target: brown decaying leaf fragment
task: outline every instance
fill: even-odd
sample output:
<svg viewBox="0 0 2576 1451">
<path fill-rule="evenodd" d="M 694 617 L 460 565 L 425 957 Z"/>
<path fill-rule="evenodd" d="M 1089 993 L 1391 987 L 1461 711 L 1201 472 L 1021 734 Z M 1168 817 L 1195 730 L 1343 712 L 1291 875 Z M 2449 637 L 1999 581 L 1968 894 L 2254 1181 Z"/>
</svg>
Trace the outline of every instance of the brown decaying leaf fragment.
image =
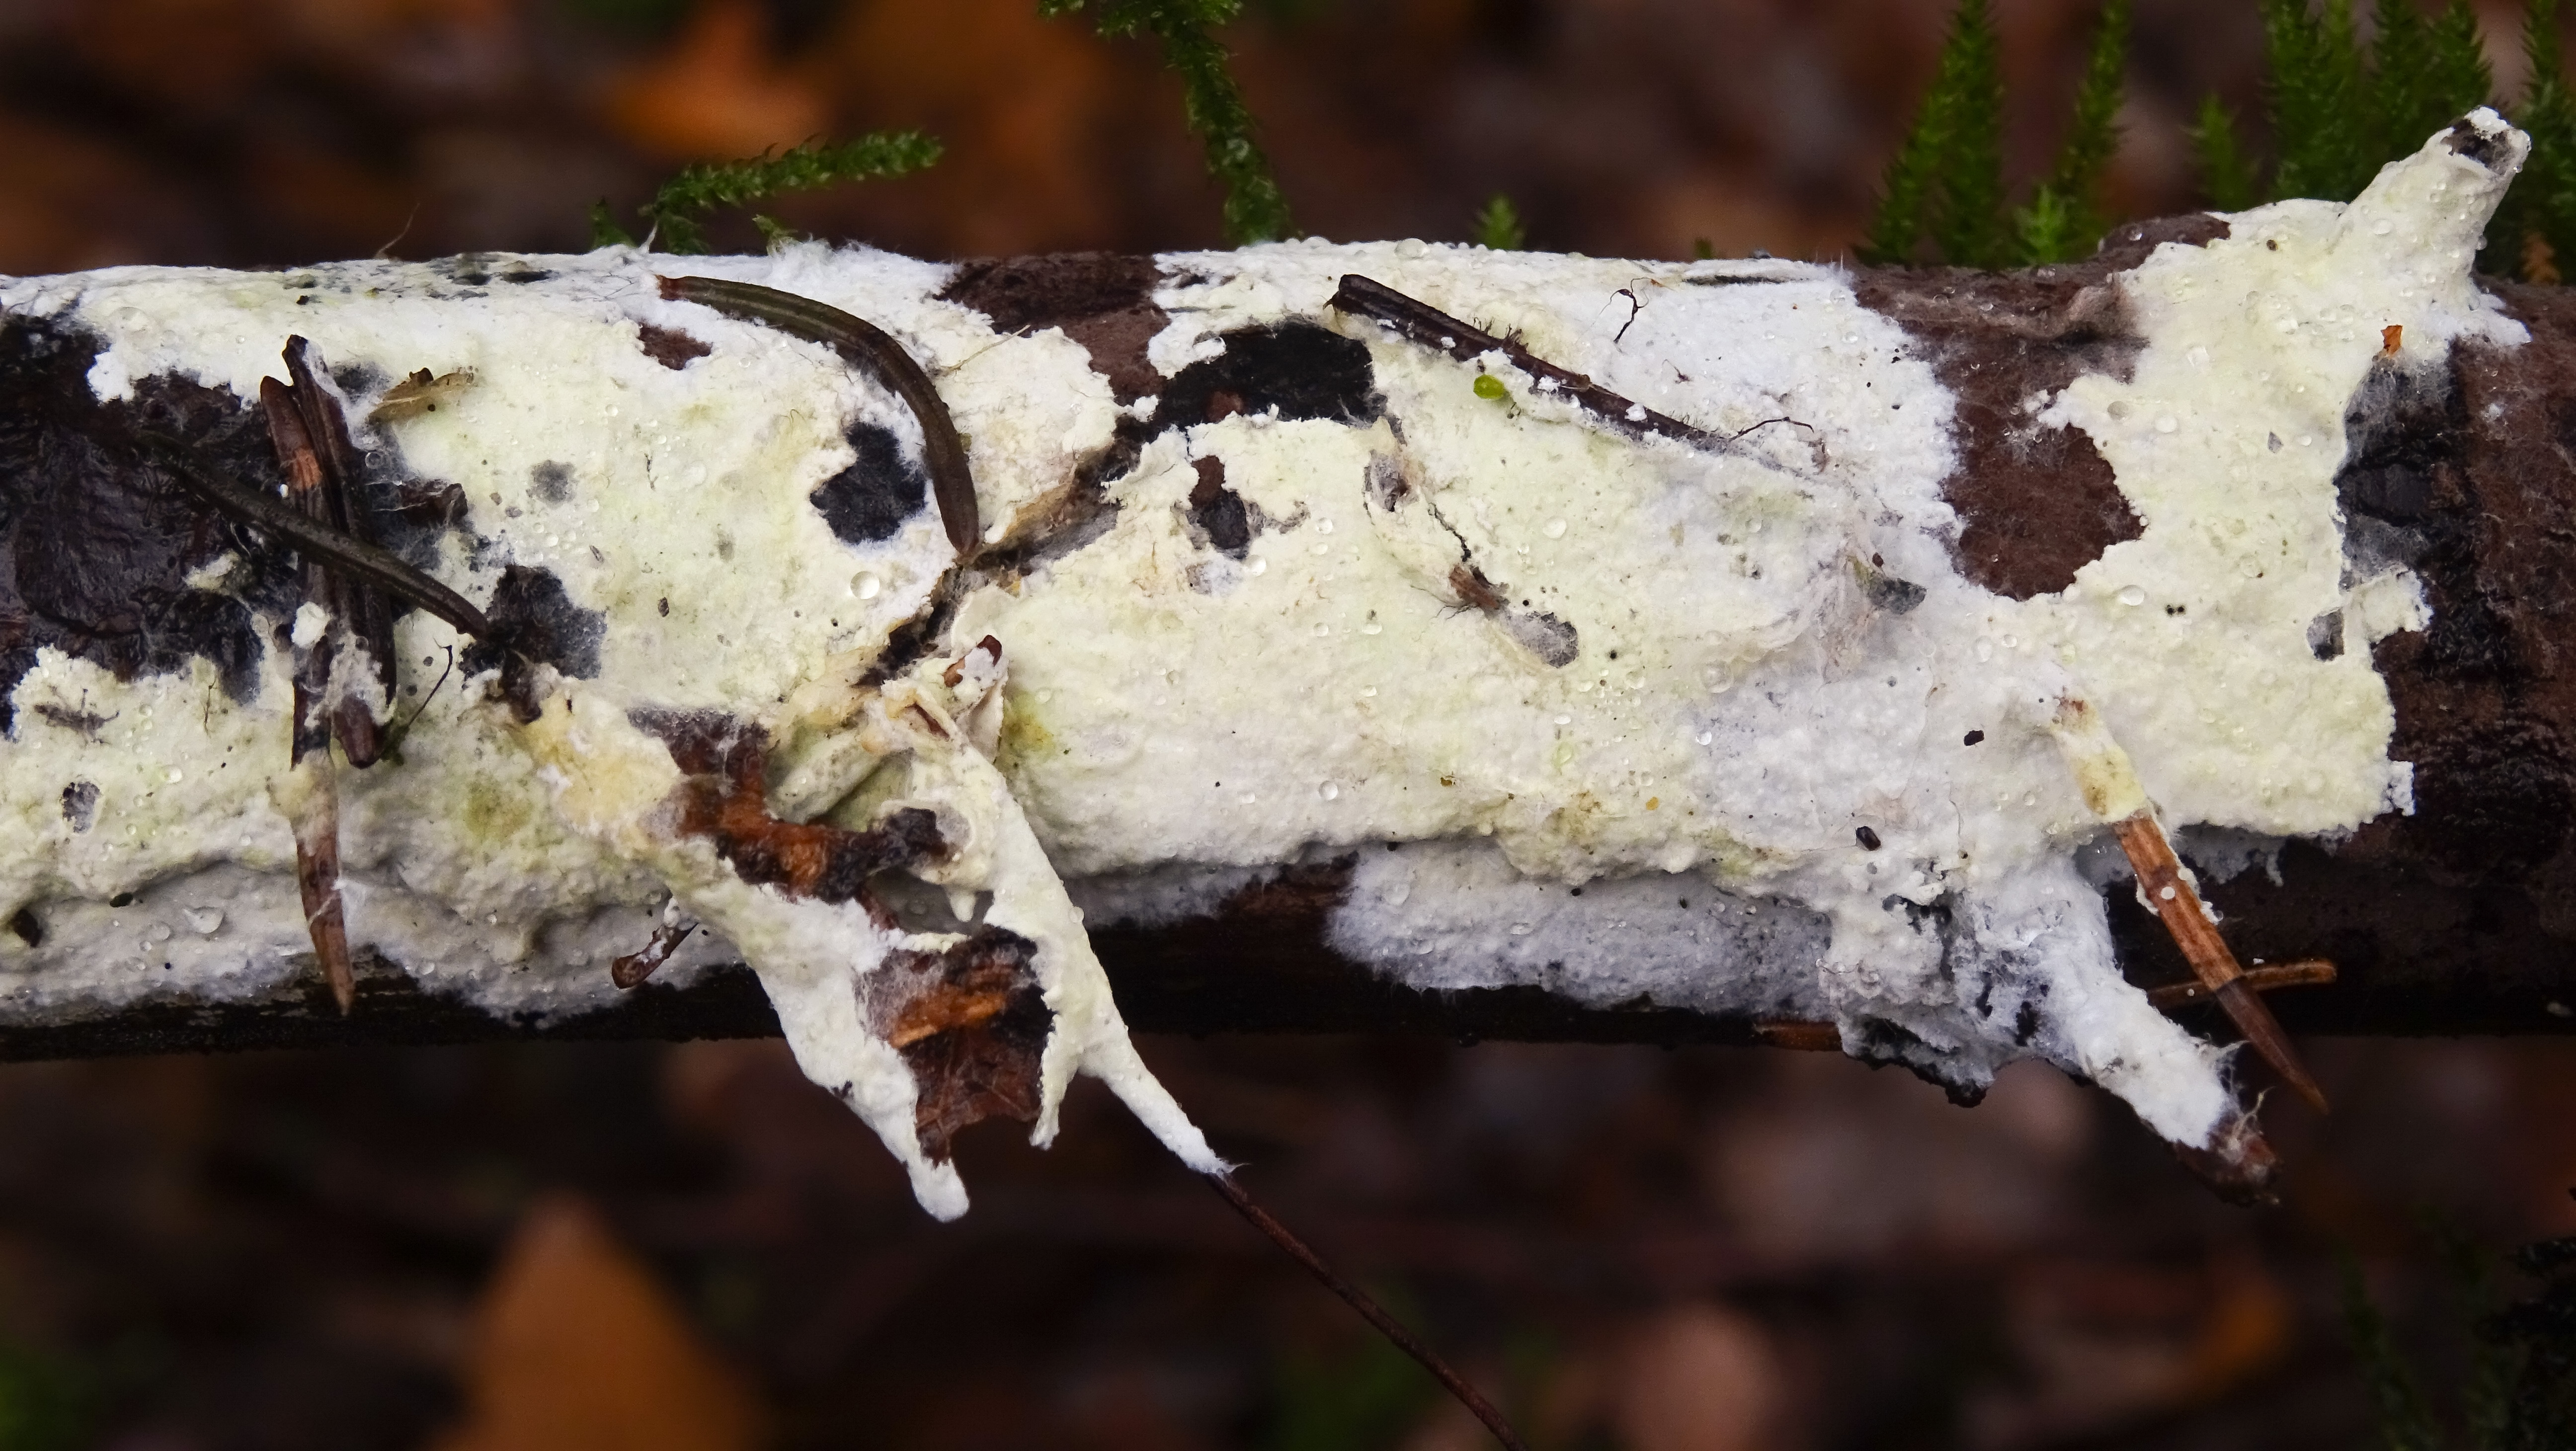
<svg viewBox="0 0 2576 1451">
<path fill-rule="evenodd" d="M 643 949 L 613 959 L 610 972 L 612 982 L 619 990 L 631 990 L 647 980 L 700 925 L 694 918 L 678 917 L 660 925 Z"/>
<path fill-rule="evenodd" d="M 898 950 L 862 982 L 862 1001 L 872 1030 L 901 1052 L 917 1084 L 916 1131 L 924 1153 L 934 1161 L 949 1160 L 955 1134 L 988 1116 L 1033 1123 L 1041 1107 L 1042 1054 L 1053 1021 L 1034 970 L 1035 942 L 987 923 L 942 951 Z"/>
<path fill-rule="evenodd" d="M 777 886 L 789 895 L 829 902 L 860 901 L 869 876 L 928 860 L 945 850 L 934 813 L 917 807 L 898 810 L 876 827 L 857 832 L 820 823 L 788 823 L 766 811 L 767 736 L 758 725 L 719 713 L 640 710 L 630 715 L 634 725 L 664 742 L 685 778 L 675 795 L 680 834 L 707 837 L 740 878 L 749 884 Z"/>
<path fill-rule="evenodd" d="M 1041 1056 L 1053 1022 L 1033 968 L 1037 945 L 1014 933 L 986 924 L 942 951 L 896 950 L 858 986 L 872 1031 L 901 1051 L 917 1085 L 916 1129 L 923 1150 L 933 1161 L 946 1161 L 956 1132 L 989 1116 L 1034 1121 L 1040 1109 Z M 757 725 L 716 712 L 643 712 L 632 717 L 638 727 L 663 740 L 686 777 L 674 796 L 680 834 L 706 837 L 742 880 L 817 901 L 861 903 L 881 925 L 894 919 L 867 889 L 868 878 L 934 858 L 945 850 L 933 812 L 906 807 L 867 831 L 780 821 L 765 810 L 767 737 Z M 619 963 L 611 978 L 628 987 L 618 974 L 649 957 L 662 938 Z"/>
<path fill-rule="evenodd" d="M 2321 1114 L 2329 1108 L 2324 1093 L 2302 1065 L 2274 1016 L 2248 985 L 2243 972 L 2209 916 L 2152 810 L 2142 810 L 2113 823 L 2113 830 L 2133 868 L 2142 898 L 2158 915 L 2202 983 L 2258 1053 L 2305 1100 Z"/>
<path fill-rule="evenodd" d="M 388 389 L 368 415 L 371 425 L 399 421 L 436 411 L 441 402 L 451 399 L 475 383 L 475 374 L 468 368 L 433 377 L 427 369 L 419 369 Z"/>
</svg>

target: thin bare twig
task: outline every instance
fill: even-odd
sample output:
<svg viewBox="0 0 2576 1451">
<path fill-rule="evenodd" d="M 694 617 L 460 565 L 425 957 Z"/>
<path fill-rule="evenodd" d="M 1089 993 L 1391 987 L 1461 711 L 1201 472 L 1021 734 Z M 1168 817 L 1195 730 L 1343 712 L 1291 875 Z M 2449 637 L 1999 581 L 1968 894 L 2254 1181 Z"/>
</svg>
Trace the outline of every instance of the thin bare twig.
<svg viewBox="0 0 2576 1451">
<path fill-rule="evenodd" d="M 1362 274 L 1345 274 L 1328 306 L 1377 321 L 1410 341 L 1464 363 L 1492 351 L 1538 380 L 1539 393 L 1563 398 L 1612 431 L 1634 438 L 1657 437 L 1671 439 L 1714 453 L 1762 459 L 1737 443 L 1744 433 L 1780 422 L 1814 433 L 1812 426 L 1787 417 L 1767 419 L 1735 434 L 1719 434 L 1652 410 L 1581 375 L 1541 359 L 1516 340 L 1496 337 Z"/>
<path fill-rule="evenodd" d="M 1508 1451 L 1528 1451 L 1524 1442 L 1498 1409 L 1417 1337 L 1353 1283 L 1342 1277 L 1281 1223 L 1254 1203 L 1230 1175 L 1213 1174 L 1204 1176 L 1221 1198 L 1395 1345 L 1418 1362 L 1495 1436 Z"/>
</svg>

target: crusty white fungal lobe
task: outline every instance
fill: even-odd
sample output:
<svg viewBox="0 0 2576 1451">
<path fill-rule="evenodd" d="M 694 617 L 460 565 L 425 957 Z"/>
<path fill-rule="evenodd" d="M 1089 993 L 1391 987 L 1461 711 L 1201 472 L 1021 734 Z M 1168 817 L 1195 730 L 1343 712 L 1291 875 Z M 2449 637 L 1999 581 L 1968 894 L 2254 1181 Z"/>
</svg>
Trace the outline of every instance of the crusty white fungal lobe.
<svg viewBox="0 0 2576 1451">
<path fill-rule="evenodd" d="M 1295 243 L 1165 258 L 1150 358 L 1173 398 L 1227 367 L 1231 403 L 1154 428 L 1158 398 L 1123 408 L 1086 348 L 1052 327 L 1006 332 L 940 293 L 951 270 L 872 252 L 799 245 L 767 258 L 660 260 L 629 252 L 249 275 L 134 268 L 0 284 L 0 304 L 99 338 L 90 384 L 106 400 L 177 374 L 252 400 L 289 333 L 310 337 L 385 475 L 457 484 L 468 516 L 419 559 L 478 604 L 514 569 L 548 574 L 596 638 L 594 669 L 558 675 L 535 723 L 517 725 L 463 669 L 431 691 L 461 641 L 419 612 L 399 622 L 401 759 L 338 777 L 350 934 L 434 985 L 510 1011 L 575 1011 L 607 999 L 606 959 L 642 945 L 668 896 L 710 925 L 665 972 L 740 956 L 760 971 L 802 1064 L 877 1127 L 937 1213 L 964 1207 L 954 1170 L 922 1155 L 904 1060 L 869 1028 L 857 989 L 894 948 L 948 940 L 745 883 L 706 841 L 673 830 L 673 756 L 632 711 L 719 711 L 767 734 L 772 811 L 861 829 L 905 804 L 932 808 L 957 854 L 921 872 L 1031 942 L 1051 1013 L 1040 1140 L 1074 1071 L 1099 1074 L 1194 1166 L 1216 1161 L 1128 1044 L 1082 924 L 1196 913 L 1283 863 L 1350 859 L 1335 946 L 1423 987 L 1539 983 L 1578 999 L 1837 1020 L 1852 1051 L 1899 1060 L 1972 1094 L 2011 1058 L 2039 1055 L 2104 1084 L 2178 1144 L 2220 1144 L 2236 1113 L 2220 1061 L 2121 981 L 2084 851 L 2103 837 L 2103 761 L 2170 827 L 2331 838 L 2411 799 L 2369 641 L 2425 622 L 2421 588 L 2400 569 L 2348 569 L 2334 486 L 2346 408 L 2393 327 L 2402 366 L 2438 367 L 2454 338 L 2520 339 L 2468 277 L 2480 231 L 2527 143 L 2482 111 L 2343 204 L 2290 201 L 2236 216 L 2218 242 L 2165 246 L 2114 282 L 2140 343 L 2126 377 L 2092 374 L 2026 404 L 2034 425 L 2082 428 L 2143 526 L 2053 593 L 2015 601 L 1971 583 L 1954 561 L 1952 400 L 1910 338 L 1824 265 L 1607 261 L 1440 246 Z M 168 992 L 245 991 L 303 969 L 290 838 L 268 787 L 287 770 L 288 665 L 270 648 L 250 690 L 227 693 L 211 663 L 127 680 L 49 647 L 18 683 L 0 790 L 0 914 L 33 905 L 44 944 L 0 938 L 12 1006 L 29 1017 Z M 851 471 L 877 438 L 918 459 L 916 420 L 825 349 L 659 296 L 653 273 L 683 267 L 796 292 L 877 322 L 929 366 L 968 443 L 988 539 L 1012 538 L 1128 429 L 1134 464 L 1100 478 L 1115 517 L 1011 579 L 980 579 L 927 659 L 863 687 L 867 667 L 953 561 L 935 512 Z M 1495 352 L 1463 364 L 1324 304 L 1348 273 L 1365 275 L 1732 443 L 1717 449 L 1614 431 Z M 422 370 L 471 380 L 366 423 L 390 382 Z M 644 327 L 708 345 L 676 369 L 646 353 Z"/>
</svg>

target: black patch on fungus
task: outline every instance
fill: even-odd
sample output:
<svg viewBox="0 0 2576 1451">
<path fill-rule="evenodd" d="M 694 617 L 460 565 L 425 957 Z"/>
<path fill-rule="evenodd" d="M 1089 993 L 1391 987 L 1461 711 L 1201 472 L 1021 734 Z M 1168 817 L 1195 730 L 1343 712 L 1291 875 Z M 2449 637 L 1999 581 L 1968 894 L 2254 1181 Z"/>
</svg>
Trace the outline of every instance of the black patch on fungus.
<svg viewBox="0 0 2576 1451">
<path fill-rule="evenodd" d="M 638 337 L 641 350 L 655 362 L 668 369 L 679 371 L 696 359 L 710 355 L 713 350 L 711 345 L 681 330 L 664 328 L 649 324 L 638 324 Z"/>
<path fill-rule="evenodd" d="M 1381 415 L 1385 399 L 1376 391 L 1367 345 L 1300 319 L 1223 334 L 1224 354 L 1186 366 L 1165 385 L 1148 435 L 1210 421 L 1238 412 L 1290 420 L 1321 420 L 1366 425 Z"/>
<path fill-rule="evenodd" d="M 2322 613 L 2312 619 L 2307 629 L 2307 642 L 2313 656 L 2320 661 L 2329 661 L 2340 657 L 2344 647 L 2344 613 L 2340 608 Z"/>
<path fill-rule="evenodd" d="M 892 431 L 875 424 L 852 424 L 845 436 L 856 456 L 851 465 L 818 485 L 808 497 L 837 538 L 852 544 L 881 542 L 898 534 L 905 522 L 922 512 L 928 505 L 929 479 L 916 460 L 906 456 Z"/>
<path fill-rule="evenodd" d="M 1850 1054 L 1874 1066 L 1900 1066 L 1942 1090 L 1954 1106 L 1973 1107 L 1982 1101 L 1990 1085 L 1960 1076 L 1960 1065 L 1904 1026 L 1882 1019 L 1864 1018 L 1857 1021 L 1856 1041 Z"/>
<path fill-rule="evenodd" d="M 13 317 L 0 324 L 0 733 L 15 732 L 13 693 L 43 646 L 58 648 L 125 679 L 184 670 L 193 658 L 210 661 L 229 697 L 244 702 L 256 694 L 263 647 L 253 609 L 283 617 L 301 597 L 297 566 L 291 553 L 226 520 L 135 455 L 127 441 L 146 429 L 181 438 L 238 478 L 275 479 L 274 456 L 259 412 L 229 393 L 169 375 L 142 379 L 129 399 L 101 404 L 86 381 L 101 341 L 49 320 Z M 243 555 L 221 594 L 189 587 L 187 575 L 231 551 Z"/>
<path fill-rule="evenodd" d="M 1963 746 L 1974 746 L 1981 743 L 1985 738 L 1985 733 L 1981 730 L 1969 730 L 1963 737 Z"/>
<path fill-rule="evenodd" d="M 530 472 L 530 485 L 534 496 L 545 503 L 563 503 L 573 494 L 573 474 L 570 465 L 557 461 L 545 461 L 534 465 Z"/>
<path fill-rule="evenodd" d="M 389 384 L 390 379 L 383 369 L 370 362 L 360 360 L 328 367 L 327 373 L 345 399 L 356 399 L 379 392 Z"/>
<path fill-rule="evenodd" d="M 1226 486 L 1222 459 L 1203 457 L 1192 461 L 1197 480 L 1188 498 L 1189 520 L 1211 548 L 1238 560 L 1246 558 L 1253 530 L 1243 498 Z"/>
<path fill-rule="evenodd" d="M 2042 1022 L 2036 1001 L 2025 999 L 2020 1004 L 2015 1015 L 2013 1035 L 2016 1046 L 2028 1046 L 2038 1035 Z"/>
<path fill-rule="evenodd" d="M 1518 607 L 1505 607 L 1491 616 L 1507 636 L 1551 668 L 1562 668 L 1572 663 L 1580 654 L 1579 633 L 1574 625 L 1551 613 Z"/>
<path fill-rule="evenodd" d="M 2442 138 L 2447 148 L 2492 172 L 2510 154 L 2504 134 L 2488 134 L 2464 118 L 2453 123 L 2443 134 Z"/>
<path fill-rule="evenodd" d="M 1922 603 L 1928 592 L 1924 586 L 1900 578 L 1873 567 L 1862 571 L 1863 594 L 1872 607 L 1896 615 L 1908 614 Z"/>
<path fill-rule="evenodd" d="M 1878 833 L 1870 826 L 1862 825 L 1855 828 L 1855 836 L 1858 843 L 1863 849 L 1874 852 L 1882 848 L 1883 843 Z"/>
<path fill-rule="evenodd" d="M 7 925 L 26 947 L 33 948 L 41 946 L 45 935 L 40 921 L 32 909 L 23 906 L 10 916 Z"/>
<path fill-rule="evenodd" d="M 77 833 L 86 833 L 95 821 L 97 805 L 101 791 L 94 783 L 84 780 L 76 780 L 66 784 L 61 793 L 60 808 L 63 819 Z"/>
<path fill-rule="evenodd" d="M 500 639 L 474 641 L 461 661 L 468 675 L 500 667 L 504 646 L 574 678 L 593 678 L 599 670 L 598 648 L 606 630 L 604 614 L 578 606 L 550 571 L 513 564 L 506 568 L 485 611 Z"/>
<path fill-rule="evenodd" d="M 998 332 L 1019 333 L 1058 327 L 1088 351 L 1093 368 L 1105 378 L 1122 406 L 1161 391 L 1163 378 L 1146 357 L 1150 340 L 1167 326 L 1168 316 L 1151 298 L 1162 277 L 1159 266 L 1152 257 L 1086 252 L 1022 258 L 969 261 L 961 265 L 939 297 L 985 314 Z"/>
</svg>

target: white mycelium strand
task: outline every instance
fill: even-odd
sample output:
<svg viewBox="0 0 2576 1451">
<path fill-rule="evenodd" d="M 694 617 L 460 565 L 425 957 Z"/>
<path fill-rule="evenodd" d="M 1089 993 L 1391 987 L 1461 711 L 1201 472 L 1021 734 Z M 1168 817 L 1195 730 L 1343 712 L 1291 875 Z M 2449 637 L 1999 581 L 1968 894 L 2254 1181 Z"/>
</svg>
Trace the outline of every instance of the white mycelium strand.
<svg viewBox="0 0 2576 1451">
<path fill-rule="evenodd" d="M 740 956 L 761 973 L 801 1061 L 879 1129 L 937 1213 L 964 1208 L 954 1169 L 922 1157 L 903 1060 L 866 1026 L 856 989 L 894 947 L 939 940 L 743 882 L 707 843 L 672 831 L 673 760 L 630 711 L 722 711 L 776 741 L 773 809 L 859 828 L 899 803 L 931 808 L 966 847 L 939 884 L 1033 942 L 1051 1013 L 1040 1138 L 1073 1071 L 1099 1074 L 1195 1167 L 1216 1161 L 1128 1044 L 1074 903 L 1144 921 L 1204 910 L 1267 868 L 1353 854 L 1335 946 L 1421 986 L 1540 983 L 1579 999 L 1836 1019 L 1849 1044 L 1974 1089 L 2009 1059 L 2037 1054 L 2106 1085 L 2175 1143 L 2223 1150 L 2237 1112 L 2221 1061 L 2119 979 L 2099 895 L 2076 861 L 2105 831 L 2050 730 L 2057 701 L 2080 696 L 2166 824 L 2328 839 L 2411 800 L 2367 640 L 2424 623 L 2421 589 L 2401 569 L 2348 579 L 2334 487 L 2346 405 L 2394 326 L 2402 365 L 2436 367 L 2452 339 L 2521 340 L 2469 280 L 2480 232 L 2527 143 L 2481 111 L 2479 161 L 2440 136 L 2348 205 L 2290 201 L 2236 216 L 2221 241 L 2164 247 L 2115 281 L 2142 345 L 2126 378 L 2097 373 L 2027 403 L 2034 424 L 2081 428 L 2143 525 L 2052 594 L 2014 601 L 1973 584 L 1954 563 L 1952 400 L 1907 337 L 1824 265 L 1605 261 L 1440 247 L 1298 243 L 1160 258 L 1167 325 L 1147 354 L 1165 380 L 1280 328 L 1321 330 L 1365 367 L 1337 408 L 1211 410 L 1142 439 L 1094 538 L 966 593 L 939 650 L 887 682 L 856 684 L 954 556 L 928 509 L 853 543 L 808 503 L 873 427 L 917 458 L 921 431 L 900 403 L 817 346 L 660 297 L 654 259 L 628 251 L 450 264 L 349 263 L 278 275 L 138 268 L 0 283 L 0 305 L 98 339 L 89 385 L 105 401 L 172 374 L 252 400 L 288 334 L 308 336 L 363 418 L 392 382 L 424 369 L 449 385 L 358 430 L 380 467 L 459 486 L 469 517 L 437 540 L 431 572 L 481 605 L 511 566 L 547 572 L 599 624 L 595 669 L 553 678 L 535 722 L 520 724 L 473 680 L 420 702 L 457 636 L 416 611 L 397 630 L 411 727 L 398 760 L 338 779 L 349 932 L 434 987 L 508 1011 L 570 1012 L 608 998 L 607 961 L 644 943 L 671 896 L 706 924 L 663 973 Z M 7 1012 L 25 1020 L 164 994 L 237 995 L 299 971 L 307 948 L 283 817 L 290 661 L 271 648 L 239 700 L 206 661 L 128 680 L 50 647 L 15 685 L 15 731 L 0 749 L 0 915 L 32 906 L 48 929 L 38 948 L 0 935 Z M 928 366 L 968 442 L 988 539 L 1005 539 L 1154 402 L 1123 408 L 1084 346 L 1054 327 L 1010 332 L 940 294 L 948 267 L 815 244 L 692 267 L 812 297 L 881 326 Z M 1357 272 L 1715 436 L 1786 416 L 1724 451 L 1609 428 L 1496 352 L 1462 361 L 1324 305 Z M 899 708 L 987 634 L 1001 651 L 958 689 L 992 700 L 927 733 Z M 1192 495 L 1216 481 L 1241 507 L 1242 540 L 1213 540 Z M 674 369 L 645 353 L 639 327 L 684 333 L 709 349 Z M 2352 645 L 2321 660 L 2310 632 L 2336 610 Z"/>
</svg>

